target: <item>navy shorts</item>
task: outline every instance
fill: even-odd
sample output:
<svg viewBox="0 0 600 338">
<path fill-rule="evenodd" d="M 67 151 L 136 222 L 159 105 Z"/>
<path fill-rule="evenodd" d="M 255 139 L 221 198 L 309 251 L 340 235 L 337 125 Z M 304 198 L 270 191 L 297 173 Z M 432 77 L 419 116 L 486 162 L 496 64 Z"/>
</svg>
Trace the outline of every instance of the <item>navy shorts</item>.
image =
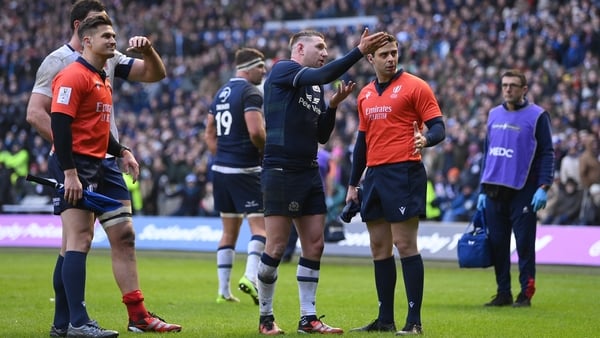
<svg viewBox="0 0 600 338">
<path fill-rule="evenodd" d="M 326 210 L 325 197 L 321 178 L 319 172 L 319 167 L 299 170 L 275 169 L 263 169 L 262 176 L 262 184 L 263 198 L 265 210 L 265 216 L 276 215 L 294 218 L 306 215 L 326 214 Z"/>
<path fill-rule="evenodd" d="M 213 193 L 215 210 L 224 213 L 248 214 L 255 213 L 263 213 L 263 203 L 261 189 L 260 172 L 252 173 L 235 173 L 229 174 L 213 171 Z"/>
<path fill-rule="evenodd" d="M 118 163 L 118 159 L 114 157 L 103 159 L 101 167 L 102 180 L 99 184 L 97 191 L 106 196 L 118 200 L 130 200 L 131 196 L 123 177 L 123 173 L 120 169 Z"/>
<path fill-rule="evenodd" d="M 382 165 L 374 167 L 369 167 L 366 172 L 363 184 L 361 214 L 363 221 L 368 222 L 383 218 L 388 222 L 403 222 L 416 216 L 425 217 L 427 177 L 425 168 L 422 162 L 403 162 L 392 164 Z"/>
<path fill-rule="evenodd" d="M 102 179 L 102 175 L 101 164 L 102 160 L 84 155 L 73 154 L 74 161 L 78 176 L 84 190 L 89 190 L 98 192 L 98 187 L 99 183 Z M 56 155 L 54 153 L 50 155 L 48 163 L 48 169 L 50 176 L 60 183 L 64 183 L 64 171 L 60 166 Z M 53 199 L 54 215 L 60 215 L 65 210 L 71 208 L 79 208 L 65 201 L 63 192 L 59 194 L 57 190 L 54 194 Z"/>
</svg>

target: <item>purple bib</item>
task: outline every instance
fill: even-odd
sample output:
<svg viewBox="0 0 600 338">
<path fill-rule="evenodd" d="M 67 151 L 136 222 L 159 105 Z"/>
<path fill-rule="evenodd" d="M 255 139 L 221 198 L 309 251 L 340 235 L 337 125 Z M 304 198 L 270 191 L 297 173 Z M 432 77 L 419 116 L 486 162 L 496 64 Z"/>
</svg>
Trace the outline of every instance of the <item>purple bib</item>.
<svg viewBox="0 0 600 338">
<path fill-rule="evenodd" d="M 516 189 L 522 189 L 529 174 L 537 145 L 535 130 L 538 119 L 545 110 L 534 104 L 529 104 L 517 111 L 508 111 L 501 105 L 494 108 L 490 111 L 488 119 L 488 146 L 485 161 L 485 166 L 482 176 L 481 182 Z"/>
</svg>

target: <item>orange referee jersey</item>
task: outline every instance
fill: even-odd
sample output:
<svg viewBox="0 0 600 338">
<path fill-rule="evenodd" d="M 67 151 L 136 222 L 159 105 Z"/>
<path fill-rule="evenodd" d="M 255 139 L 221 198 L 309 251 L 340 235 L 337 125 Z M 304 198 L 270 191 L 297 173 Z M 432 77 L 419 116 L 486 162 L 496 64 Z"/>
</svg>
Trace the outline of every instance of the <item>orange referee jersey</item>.
<svg viewBox="0 0 600 338">
<path fill-rule="evenodd" d="M 365 131 L 367 167 L 409 161 L 421 161 L 420 153 L 414 154 L 414 131 L 413 122 L 416 121 L 422 131 L 425 121 L 442 116 L 441 111 L 432 90 L 425 81 L 407 72 L 402 72 L 400 76 L 395 77 L 380 95 L 377 91 L 374 80 L 360 91 L 357 101 L 359 120 L 359 131 Z"/>
<path fill-rule="evenodd" d="M 110 129 L 110 115 L 112 111 L 112 88 L 108 78 L 103 79 L 95 69 L 81 58 L 70 64 L 57 74 L 52 83 L 52 98 L 51 113 L 61 113 L 72 117 L 73 121 L 71 125 L 73 142 L 72 147 L 72 152 L 97 158 L 104 158 L 107 151 Z"/>
</svg>

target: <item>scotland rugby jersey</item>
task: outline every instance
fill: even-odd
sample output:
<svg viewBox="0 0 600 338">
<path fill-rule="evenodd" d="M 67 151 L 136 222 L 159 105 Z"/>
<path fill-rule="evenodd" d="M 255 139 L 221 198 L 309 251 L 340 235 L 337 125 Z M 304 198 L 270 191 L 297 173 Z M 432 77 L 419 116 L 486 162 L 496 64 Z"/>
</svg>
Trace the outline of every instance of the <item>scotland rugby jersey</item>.
<svg viewBox="0 0 600 338">
<path fill-rule="evenodd" d="M 219 89 L 211 105 L 209 113 L 214 116 L 217 138 L 217 149 L 214 164 L 228 167 L 243 168 L 258 166 L 260 165 L 260 158 L 259 151 L 250 139 L 244 115 L 248 111 L 257 111 L 262 112 L 263 99 L 260 90 L 243 78 L 231 78 L 229 82 Z"/>
<path fill-rule="evenodd" d="M 295 86 L 295 80 L 306 68 L 296 62 L 288 60 L 282 60 L 275 64 L 265 82 L 265 106 L 266 138 L 265 153 L 263 163 L 263 168 L 303 168 L 312 166 L 317 157 L 317 131 L 319 114 L 325 113 L 326 108 L 323 87 L 319 85 Z"/>
</svg>

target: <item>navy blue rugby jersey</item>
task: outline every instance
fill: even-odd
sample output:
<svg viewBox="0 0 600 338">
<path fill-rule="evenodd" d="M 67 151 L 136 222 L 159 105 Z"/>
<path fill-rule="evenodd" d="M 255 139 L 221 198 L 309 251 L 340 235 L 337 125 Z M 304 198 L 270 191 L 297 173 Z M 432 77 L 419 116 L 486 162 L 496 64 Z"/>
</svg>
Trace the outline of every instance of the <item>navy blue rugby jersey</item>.
<svg viewBox="0 0 600 338">
<path fill-rule="evenodd" d="M 292 60 L 281 60 L 275 64 L 265 82 L 265 103 L 266 141 L 263 168 L 297 168 L 310 167 L 316 161 L 318 148 L 317 139 L 317 128 L 319 114 L 326 112 L 326 103 L 324 99 L 324 88 L 320 85 L 296 86 L 298 78 L 307 68 Z"/>
<path fill-rule="evenodd" d="M 244 116 L 246 111 L 257 111 L 262 112 L 263 99 L 262 94 L 258 88 L 242 78 L 231 78 L 229 82 L 219 89 L 211 105 L 209 114 L 214 115 L 217 134 L 217 149 L 214 164 L 230 167 L 239 168 L 247 168 L 261 165 L 259 152 L 255 145 L 251 142 Z"/>
</svg>

